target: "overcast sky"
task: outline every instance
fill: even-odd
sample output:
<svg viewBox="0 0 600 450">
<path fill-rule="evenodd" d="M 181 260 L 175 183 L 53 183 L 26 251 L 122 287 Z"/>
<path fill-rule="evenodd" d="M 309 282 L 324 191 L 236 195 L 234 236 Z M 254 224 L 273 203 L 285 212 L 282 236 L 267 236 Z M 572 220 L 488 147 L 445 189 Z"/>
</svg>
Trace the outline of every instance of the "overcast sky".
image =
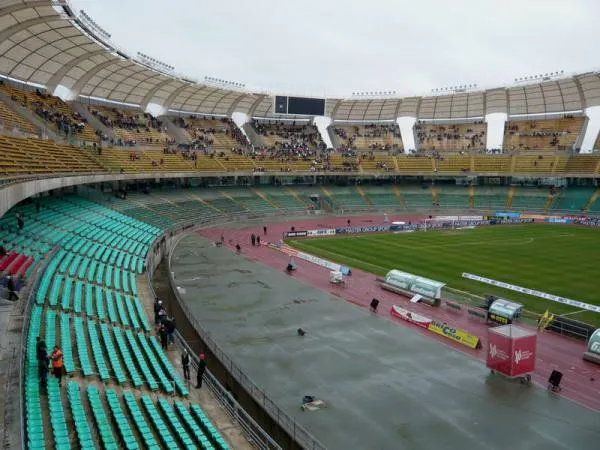
<svg viewBox="0 0 600 450">
<path fill-rule="evenodd" d="M 336 0 L 231 0 L 211 1 L 189 0 L 70 0 L 76 11 L 83 9 L 112 36 L 112 41 L 133 55 L 139 51 L 174 66 L 176 71 L 200 81 L 206 76 L 244 83 L 248 87 L 304 95 L 348 96 L 357 91 L 397 91 L 397 95 L 424 95 L 434 88 L 475 83 L 482 87 L 494 87 L 511 84 L 515 77 L 563 70 L 568 74 L 600 68 L 600 0 Z"/>
</svg>

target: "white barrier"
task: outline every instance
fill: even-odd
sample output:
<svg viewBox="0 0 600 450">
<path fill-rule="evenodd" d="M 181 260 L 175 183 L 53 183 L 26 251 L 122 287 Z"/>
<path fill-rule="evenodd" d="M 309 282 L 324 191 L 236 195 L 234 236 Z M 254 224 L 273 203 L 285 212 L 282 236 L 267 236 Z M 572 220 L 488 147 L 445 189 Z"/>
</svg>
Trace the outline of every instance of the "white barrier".
<svg viewBox="0 0 600 450">
<path fill-rule="evenodd" d="M 600 306 L 592 305 L 583 302 L 546 293 L 539 291 L 526 288 L 495 280 L 468 273 L 463 273 L 461 277 L 481 282 L 506 289 L 542 298 L 559 303 L 575 307 L 579 309 L 600 313 Z"/>
</svg>

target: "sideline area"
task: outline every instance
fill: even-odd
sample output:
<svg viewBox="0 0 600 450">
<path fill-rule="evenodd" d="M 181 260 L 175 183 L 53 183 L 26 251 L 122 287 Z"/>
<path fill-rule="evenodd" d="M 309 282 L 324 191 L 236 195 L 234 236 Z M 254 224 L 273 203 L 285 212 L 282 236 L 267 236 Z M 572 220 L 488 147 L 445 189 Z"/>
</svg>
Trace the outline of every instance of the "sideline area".
<svg viewBox="0 0 600 450">
<path fill-rule="evenodd" d="M 226 248 L 215 247 L 213 241 L 190 234 L 182 239 L 173 253 L 172 268 L 184 300 L 220 344 L 245 370 L 248 375 L 297 420 L 331 449 L 356 448 L 396 448 L 400 445 L 433 448 L 442 446 L 456 448 L 550 448 L 566 446 L 583 449 L 594 448 L 600 436 L 600 417 L 566 399 L 550 395 L 544 390 L 506 382 L 491 375 L 480 362 L 462 353 L 452 351 L 435 340 L 376 316 L 368 315 L 366 311 L 283 273 L 283 264 L 277 271 L 255 263 L 256 255 L 237 255 Z M 303 395 L 313 395 L 325 402 L 328 408 L 314 412 L 301 412 L 300 405 Z M 300 326 L 308 332 L 304 338 L 297 337 L 296 330 Z"/>
<path fill-rule="evenodd" d="M 552 333 L 542 333 L 538 339 L 536 369 L 534 380 L 544 387 L 551 371 L 556 369 L 564 373 L 561 396 L 568 398 L 597 411 L 600 411 L 600 367 L 582 360 L 582 356 L 586 347 L 583 342 L 562 337 Z M 407 303 L 409 299 L 399 295 L 382 290 L 376 282 L 376 276 L 353 268 L 351 277 L 346 278 L 346 287 L 342 288 L 329 284 L 329 270 L 297 259 L 298 269 L 293 277 L 324 292 L 330 293 L 351 303 L 367 309 L 372 298 L 376 297 L 380 300 L 379 315 L 387 318 L 392 305 Z M 447 308 L 434 308 L 420 303 L 416 304 L 410 303 L 409 310 L 442 322 L 447 322 L 480 337 L 484 348 L 487 344 L 487 326 L 479 320 Z M 243 246 L 243 255 L 279 271 L 288 263 L 288 256 L 277 251 L 248 245 Z M 319 228 L 342 226 L 346 223 L 346 218 L 338 217 L 329 217 L 317 219 L 292 222 L 298 230 L 300 226 Z M 247 228 L 241 226 L 224 231 L 227 240 L 231 239 L 233 245 L 226 243 L 232 250 L 235 242 L 247 240 L 247 236 L 260 227 Z M 443 338 L 437 338 L 446 345 L 480 360 L 485 360 L 485 351 L 472 350 Z M 354 226 L 373 226 L 381 222 L 381 216 L 350 217 Z M 276 241 L 283 232 L 289 230 L 291 223 L 277 223 L 269 226 L 269 239 Z M 201 230 L 201 234 L 216 240 L 222 231 L 218 229 Z M 404 217 L 406 222 L 420 220 L 417 216 Z M 392 319 L 400 326 L 411 326 L 400 320 Z"/>
</svg>

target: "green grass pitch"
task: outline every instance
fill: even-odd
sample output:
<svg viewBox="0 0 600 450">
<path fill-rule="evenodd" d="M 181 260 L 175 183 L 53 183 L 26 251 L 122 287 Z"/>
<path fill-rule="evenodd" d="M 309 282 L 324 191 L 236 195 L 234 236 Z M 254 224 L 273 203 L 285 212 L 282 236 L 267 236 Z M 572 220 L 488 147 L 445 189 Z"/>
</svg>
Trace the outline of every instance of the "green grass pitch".
<svg viewBox="0 0 600 450">
<path fill-rule="evenodd" d="M 584 321 L 600 326 L 600 314 L 588 312 L 576 312 L 572 307 L 462 278 L 463 271 L 497 280 L 596 305 L 600 304 L 600 230 L 573 226 L 542 224 L 523 225 L 495 226 L 472 229 L 390 234 L 371 234 L 288 240 L 289 244 L 306 252 L 382 276 L 392 269 L 398 269 L 446 283 L 449 287 L 479 295 L 494 294 L 523 303 L 528 310 L 542 313 L 548 308 L 555 314 L 569 313 L 572 318 Z"/>
</svg>

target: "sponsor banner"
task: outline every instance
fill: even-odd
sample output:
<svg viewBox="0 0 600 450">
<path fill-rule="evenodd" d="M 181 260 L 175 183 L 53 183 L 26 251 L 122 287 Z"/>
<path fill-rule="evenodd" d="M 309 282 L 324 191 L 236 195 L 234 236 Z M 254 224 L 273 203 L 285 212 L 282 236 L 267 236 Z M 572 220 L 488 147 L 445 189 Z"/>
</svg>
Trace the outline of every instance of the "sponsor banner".
<svg viewBox="0 0 600 450">
<path fill-rule="evenodd" d="M 554 217 L 550 217 L 544 220 L 548 223 L 561 224 L 568 224 L 572 223 L 572 220 L 565 218 Z"/>
<path fill-rule="evenodd" d="M 317 229 L 315 230 L 308 230 L 307 232 L 307 236 L 311 237 L 320 236 L 329 236 L 337 234 L 335 229 Z"/>
<path fill-rule="evenodd" d="M 496 212 L 495 215 L 497 217 L 516 218 L 520 218 L 521 216 L 521 214 L 517 212 Z"/>
<path fill-rule="evenodd" d="M 544 220 L 548 218 L 547 216 L 538 214 L 523 214 L 520 216 L 524 219 L 525 219 Z"/>
<path fill-rule="evenodd" d="M 506 289 L 542 298 L 559 303 L 568 305 L 580 309 L 600 313 L 600 306 L 592 305 L 583 302 L 546 293 L 539 291 L 526 288 L 495 280 L 468 273 L 463 273 L 461 277 L 481 282 Z"/>
<path fill-rule="evenodd" d="M 308 232 L 306 231 L 290 231 L 285 233 L 285 237 L 304 237 L 308 236 Z"/>
<path fill-rule="evenodd" d="M 349 275 L 352 271 L 350 269 L 344 266 L 338 264 L 303 252 L 297 252 L 297 257 L 301 259 L 318 265 L 326 268 L 330 270 L 340 272 L 345 275 Z"/>
<path fill-rule="evenodd" d="M 484 220 L 483 216 L 461 216 L 460 215 L 459 220 L 464 221 L 480 221 Z"/>
<path fill-rule="evenodd" d="M 459 216 L 437 216 L 432 219 L 432 220 L 437 221 L 450 221 L 450 222 L 454 221 L 459 220 Z"/>
<path fill-rule="evenodd" d="M 397 305 L 393 305 L 390 312 L 392 316 L 396 317 L 400 319 L 418 326 L 422 328 L 427 329 L 432 320 L 426 317 L 419 314 L 413 313 Z"/>
<path fill-rule="evenodd" d="M 445 337 L 473 349 L 479 347 L 479 338 L 476 336 L 471 334 L 464 330 L 452 327 L 447 324 L 434 321 L 428 324 L 428 330 L 432 332 Z"/>
<path fill-rule="evenodd" d="M 371 226 L 351 227 L 337 228 L 335 231 L 336 234 L 355 234 L 362 233 L 381 232 L 385 232 L 390 231 L 390 225 L 386 224 L 385 225 Z"/>
<path fill-rule="evenodd" d="M 512 365 L 511 376 L 520 376 L 534 371 L 535 367 L 536 336 L 536 335 L 532 335 L 513 340 Z"/>
</svg>

